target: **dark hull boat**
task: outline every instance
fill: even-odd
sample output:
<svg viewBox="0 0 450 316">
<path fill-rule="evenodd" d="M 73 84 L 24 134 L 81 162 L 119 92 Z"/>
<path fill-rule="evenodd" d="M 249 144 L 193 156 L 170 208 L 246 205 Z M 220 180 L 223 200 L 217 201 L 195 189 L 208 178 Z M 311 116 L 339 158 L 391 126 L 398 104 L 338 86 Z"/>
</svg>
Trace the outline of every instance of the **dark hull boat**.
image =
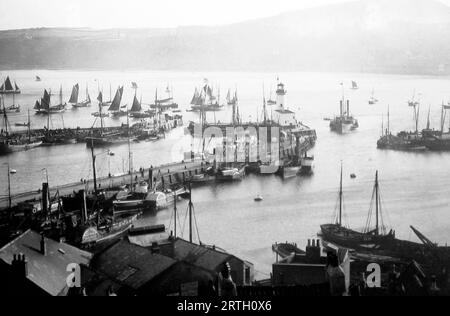
<svg viewBox="0 0 450 316">
<path fill-rule="evenodd" d="M 8 128 L 9 124 L 6 112 L 3 112 L 3 119 L 4 129 L 0 135 L 0 155 L 3 155 L 15 152 L 25 151 L 33 149 L 42 145 L 42 139 L 38 138 L 31 135 L 30 125 L 30 117 L 28 114 L 28 124 L 27 122 L 28 129 L 26 137 L 21 135 L 19 136 L 10 134 Z"/>
<path fill-rule="evenodd" d="M 382 222 L 380 197 L 379 194 L 378 171 L 376 177 L 372 200 L 375 200 L 375 204 L 376 208 L 375 212 L 376 218 L 375 229 L 370 229 L 369 227 L 372 215 L 372 208 L 370 209 L 366 229 L 362 232 L 353 230 L 342 225 L 343 196 L 342 185 L 342 169 L 341 171 L 341 182 L 339 196 L 339 211 L 336 223 L 321 225 L 321 229 L 322 239 L 327 242 L 335 244 L 343 247 L 357 250 L 360 249 L 387 249 L 395 245 L 395 232 L 391 230 L 387 234 L 384 225 L 380 225 L 380 217 Z"/>
<path fill-rule="evenodd" d="M 350 103 L 348 99 L 346 102 L 346 108 L 344 105 L 345 100 L 343 96 L 343 98 L 340 102 L 340 115 L 336 117 L 330 121 L 330 127 L 331 131 L 333 131 L 337 133 L 342 134 L 348 133 L 358 128 L 359 124 L 357 120 L 352 116 L 350 114 Z"/>
</svg>

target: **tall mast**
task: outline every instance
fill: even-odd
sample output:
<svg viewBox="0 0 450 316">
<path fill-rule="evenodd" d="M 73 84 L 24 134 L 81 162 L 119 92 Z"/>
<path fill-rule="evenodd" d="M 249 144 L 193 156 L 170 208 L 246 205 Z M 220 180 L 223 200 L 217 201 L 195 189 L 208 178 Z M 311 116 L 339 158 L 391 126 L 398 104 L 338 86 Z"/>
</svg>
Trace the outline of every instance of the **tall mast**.
<svg viewBox="0 0 450 316">
<path fill-rule="evenodd" d="M 10 209 L 12 206 L 11 188 L 11 186 L 10 171 L 10 167 L 8 162 L 7 166 L 8 168 L 7 172 L 8 174 L 8 205 Z"/>
<path fill-rule="evenodd" d="M 96 156 L 94 154 L 94 141 L 95 140 L 91 139 L 91 153 L 92 157 L 93 171 L 94 189 L 94 191 L 97 195 L 97 186 L 96 169 Z"/>
<path fill-rule="evenodd" d="M 427 130 L 430 130 L 430 115 L 431 107 L 429 107 L 428 115 L 427 122 Z"/>
<path fill-rule="evenodd" d="M 127 110 L 127 130 L 128 142 L 129 160 L 129 164 L 130 182 L 130 190 L 133 191 L 133 182 L 132 163 L 132 156 L 131 149 L 130 132 L 128 107 Z"/>
<path fill-rule="evenodd" d="M 31 126 L 30 115 L 30 111 L 28 108 L 28 138 L 30 144 L 31 142 Z"/>
<path fill-rule="evenodd" d="M 174 197 L 174 236 L 176 240 L 177 237 L 177 195 L 175 192 Z"/>
<path fill-rule="evenodd" d="M 376 173 L 375 185 L 376 201 L 376 235 L 379 235 L 379 191 L 378 174 L 378 170 Z"/>
<path fill-rule="evenodd" d="M 388 123 L 387 132 L 389 136 L 390 134 L 390 107 L 388 104 Z"/>
<path fill-rule="evenodd" d="M 340 201 L 339 210 L 339 223 L 338 221 L 339 226 L 342 226 L 342 218 L 343 200 L 343 166 L 341 162 L 340 184 L 340 188 L 339 197 Z"/>
<path fill-rule="evenodd" d="M 191 244 L 193 242 L 193 238 L 192 215 L 193 204 L 192 203 L 192 196 L 191 183 L 189 183 L 189 240 Z"/>
</svg>

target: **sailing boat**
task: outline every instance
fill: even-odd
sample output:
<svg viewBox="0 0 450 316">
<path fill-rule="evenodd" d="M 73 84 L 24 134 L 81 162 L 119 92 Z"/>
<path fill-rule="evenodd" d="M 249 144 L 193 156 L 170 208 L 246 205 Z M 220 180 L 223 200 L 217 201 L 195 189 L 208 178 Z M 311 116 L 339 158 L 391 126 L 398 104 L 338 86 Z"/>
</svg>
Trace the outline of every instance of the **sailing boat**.
<svg viewBox="0 0 450 316">
<path fill-rule="evenodd" d="M 270 93 L 269 100 L 267 100 L 267 105 L 276 105 L 277 103 L 276 101 L 272 99 L 272 90 L 270 90 Z"/>
<path fill-rule="evenodd" d="M 89 107 L 91 105 L 91 101 L 90 96 L 88 91 L 88 87 L 86 85 L 86 98 L 84 101 L 78 102 L 79 92 L 79 85 L 77 82 L 77 84 L 73 86 L 72 92 L 69 101 L 72 105 L 72 107 L 77 108 Z"/>
<path fill-rule="evenodd" d="M 164 99 L 158 99 L 157 89 L 156 92 L 155 103 L 150 105 L 151 110 L 152 109 L 156 109 L 162 111 L 166 111 L 172 109 L 176 109 L 178 108 L 178 104 L 173 101 L 173 93 L 172 88 L 171 90 L 169 86 L 167 86 L 166 91 L 167 97 Z"/>
<path fill-rule="evenodd" d="M 367 220 L 366 227 L 362 233 L 343 226 L 342 222 L 343 208 L 343 171 L 341 166 L 339 198 L 339 211 L 335 224 L 327 224 L 321 226 L 322 237 L 324 241 L 334 243 L 340 246 L 353 249 L 370 248 L 374 249 L 385 246 L 388 246 L 395 241 L 395 233 L 392 229 L 387 234 L 383 221 L 381 210 L 381 203 L 379 190 L 378 171 L 376 172 L 374 189 L 372 195 L 372 201 Z M 373 211 L 373 204 L 375 204 L 375 227 L 371 229 L 371 223 Z"/>
<path fill-rule="evenodd" d="M 15 81 L 13 86 L 9 77 L 9 75 L 4 82 L 0 87 L 0 94 L 20 94 L 21 92 L 21 91 Z"/>
<path fill-rule="evenodd" d="M 124 87 L 122 86 L 117 89 L 115 96 L 108 110 L 112 115 L 114 117 L 118 117 L 125 116 L 127 115 L 127 111 L 124 111 L 121 109 L 127 106 L 121 106 L 121 104 L 123 93 L 123 89 Z"/>
<path fill-rule="evenodd" d="M 5 107 L 4 104 L 4 100 L 2 95 L 3 106 L 4 107 L 0 109 L 0 113 L 3 113 L 4 110 L 7 113 L 20 113 L 21 108 L 20 105 L 16 105 L 15 102 L 15 94 L 13 94 L 13 104 L 11 106 Z"/>
<path fill-rule="evenodd" d="M 0 155 L 14 152 L 30 150 L 43 144 L 41 138 L 33 137 L 31 134 L 31 125 L 29 111 L 28 114 L 28 127 L 26 137 L 23 137 L 23 135 L 16 135 L 10 134 L 9 127 L 9 123 L 6 111 L 3 111 L 3 119 L 4 127 L 0 135 Z"/>
<path fill-rule="evenodd" d="M 206 82 L 204 86 L 199 93 L 198 89 L 195 90 L 194 95 L 191 102 L 191 110 L 195 112 L 200 112 L 219 111 L 224 106 L 219 104 L 218 99 L 214 94 L 214 89 Z"/>
<path fill-rule="evenodd" d="M 237 91 L 236 89 L 233 96 L 231 96 L 231 92 L 229 88 L 228 90 L 227 97 L 226 96 L 227 104 L 230 105 L 236 105 L 238 100 L 237 95 Z"/>
<path fill-rule="evenodd" d="M 372 93 L 371 97 L 368 102 L 369 102 L 369 105 L 373 105 L 377 103 L 378 103 L 378 98 L 377 100 L 374 96 L 374 89 L 372 89 Z"/>
<path fill-rule="evenodd" d="M 359 88 L 357 82 L 353 81 L 352 80 L 352 85 L 351 89 L 354 90 L 358 90 Z"/>
<path fill-rule="evenodd" d="M 48 114 L 61 113 L 65 111 L 66 109 L 66 103 L 63 103 L 62 89 L 62 85 L 60 88 L 59 97 L 60 104 L 53 106 L 51 106 L 51 95 L 45 88 L 43 97 L 42 97 L 40 102 L 36 101 L 34 109 L 35 109 L 37 114 Z"/>
<path fill-rule="evenodd" d="M 99 111 L 91 114 L 95 117 L 99 117 L 103 118 L 105 117 L 109 117 L 109 114 L 107 113 L 103 113 L 102 110 L 103 105 L 104 107 L 103 99 L 103 95 L 101 91 L 100 90 L 98 97 L 97 96 Z"/>
<path fill-rule="evenodd" d="M 35 79 L 36 82 L 40 82 L 41 80 L 42 79 L 38 76 L 36 76 Z"/>
<path fill-rule="evenodd" d="M 133 100 L 132 106 L 130 110 L 130 117 L 137 119 L 149 118 L 151 117 L 151 113 L 147 112 L 142 112 L 142 102 L 138 101 L 138 100 L 135 93 Z"/>
</svg>

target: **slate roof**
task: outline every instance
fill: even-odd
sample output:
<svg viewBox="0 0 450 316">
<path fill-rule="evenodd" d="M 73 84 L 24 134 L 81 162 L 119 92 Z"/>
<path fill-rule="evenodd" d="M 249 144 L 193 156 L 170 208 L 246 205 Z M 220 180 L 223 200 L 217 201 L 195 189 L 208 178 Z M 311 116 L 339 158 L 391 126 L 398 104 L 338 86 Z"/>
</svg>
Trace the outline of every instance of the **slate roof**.
<svg viewBox="0 0 450 316">
<path fill-rule="evenodd" d="M 162 245 L 161 248 L 162 253 L 168 256 L 170 256 L 177 260 L 182 260 L 195 265 L 201 267 L 210 271 L 216 271 L 220 268 L 223 263 L 228 261 L 233 258 L 237 258 L 235 256 L 199 245 L 191 243 L 182 239 L 178 239 L 174 241 L 173 247 L 173 252 L 171 255 L 170 253 L 172 245 Z"/>
<path fill-rule="evenodd" d="M 103 252 L 95 256 L 91 263 L 91 268 L 101 272 L 110 278 L 133 289 L 137 290 L 144 285 L 176 263 L 173 259 L 158 254 L 154 254 L 148 249 L 132 244 L 125 240 L 121 240 L 107 249 Z"/>
<path fill-rule="evenodd" d="M 0 259 L 11 265 L 14 255 L 21 254 L 25 255 L 26 260 L 28 263 L 28 279 L 53 296 L 60 295 L 67 289 L 67 285 L 66 281 L 68 274 L 66 271 L 68 265 L 72 263 L 84 264 L 88 265 L 92 257 L 91 253 L 79 249 L 70 245 L 45 238 L 46 247 L 47 251 L 45 257 L 40 251 L 41 234 L 28 230 L 11 242 L 0 249 Z"/>
</svg>

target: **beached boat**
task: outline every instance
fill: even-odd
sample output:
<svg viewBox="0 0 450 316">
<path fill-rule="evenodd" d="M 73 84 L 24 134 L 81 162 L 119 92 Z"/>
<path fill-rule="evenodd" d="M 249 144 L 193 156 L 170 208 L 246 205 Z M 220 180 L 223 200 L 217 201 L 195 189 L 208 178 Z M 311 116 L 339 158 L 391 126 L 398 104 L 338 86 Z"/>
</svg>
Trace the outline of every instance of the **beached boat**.
<svg viewBox="0 0 450 316">
<path fill-rule="evenodd" d="M 244 166 L 240 168 L 227 168 L 219 169 L 216 176 L 216 181 L 222 182 L 233 181 L 240 181 L 244 178 L 245 174 L 245 171 L 246 167 Z"/>
</svg>

